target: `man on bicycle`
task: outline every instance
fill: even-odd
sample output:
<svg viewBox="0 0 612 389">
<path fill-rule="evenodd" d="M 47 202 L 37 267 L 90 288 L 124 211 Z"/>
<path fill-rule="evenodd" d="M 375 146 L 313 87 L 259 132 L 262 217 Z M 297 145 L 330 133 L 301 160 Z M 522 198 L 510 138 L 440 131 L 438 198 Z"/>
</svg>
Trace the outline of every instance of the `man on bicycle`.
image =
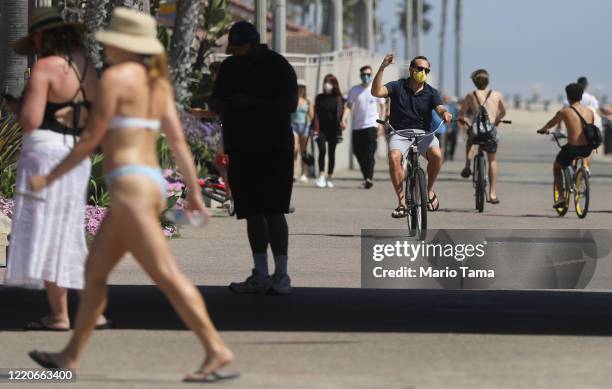
<svg viewBox="0 0 612 389">
<path fill-rule="evenodd" d="M 467 134 L 468 138 L 466 144 L 466 160 L 464 169 L 460 172 L 463 178 L 469 178 L 472 173 L 470 168 L 475 140 L 474 123 L 478 120 L 486 122 L 484 125 L 490 129 L 486 135 L 482 134 L 478 135 L 478 142 L 483 149 L 487 154 L 489 165 L 489 185 L 488 202 L 492 204 L 497 204 L 500 202 L 496 192 L 497 166 L 496 153 L 498 146 L 497 128 L 506 114 L 502 93 L 494 90 L 488 89 L 489 81 L 489 73 L 484 69 L 478 69 L 472 73 L 471 78 L 477 89 L 466 95 L 464 102 L 458 115 L 458 121 L 468 126 Z M 466 122 L 466 116 L 470 116 L 472 120 Z M 480 109 L 484 107 L 484 112 Z"/>
<path fill-rule="evenodd" d="M 556 209 L 564 206 L 565 198 L 564 188 L 561 182 L 561 178 L 562 170 L 571 165 L 574 159 L 579 158 L 585 158 L 589 157 L 593 149 L 589 144 L 585 135 L 583 125 L 580 116 L 588 123 L 593 123 L 594 119 L 594 112 L 589 108 L 581 105 L 581 101 L 583 93 L 583 87 L 576 83 L 571 83 L 565 89 L 569 106 L 561 109 L 544 127 L 536 132 L 540 134 L 549 134 L 551 128 L 556 127 L 563 122 L 567 130 L 567 144 L 563 146 L 557 155 L 553 166 L 553 170 L 555 187 L 559 195 L 559 199 L 552 207 Z"/>
<path fill-rule="evenodd" d="M 382 83 L 384 69 L 392 63 L 394 58 L 393 54 L 387 54 L 383 60 L 372 83 L 372 96 L 390 99 L 390 114 L 389 121 L 392 127 L 398 131 L 408 129 L 417 129 L 430 131 L 433 109 L 448 123 L 452 122 L 452 115 L 444 106 L 440 95 L 437 90 L 426 83 L 427 75 L 430 71 L 430 64 L 427 58 L 423 56 L 417 56 L 410 63 L 409 71 L 411 77 L 390 82 L 384 85 Z M 404 154 L 412 144 L 413 140 L 409 140 L 394 133 L 388 133 L 388 142 L 389 167 L 392 184 L 398 199 L 398 207 L 393 211 L 391 216 L 395 218 L 402 218 L 407 216 L 407 211 L 403 186 L 403 175 L 402 158 Z M 427 171 L 428 175 L 428 209 L 435 212 L 439 207 L 439 202 L 433 188 L 443 160 L 438 139 L 432 134 L 420 139 L 418 143 L 419 153 L 425 157 L 428 161 Z"/>
</svg>

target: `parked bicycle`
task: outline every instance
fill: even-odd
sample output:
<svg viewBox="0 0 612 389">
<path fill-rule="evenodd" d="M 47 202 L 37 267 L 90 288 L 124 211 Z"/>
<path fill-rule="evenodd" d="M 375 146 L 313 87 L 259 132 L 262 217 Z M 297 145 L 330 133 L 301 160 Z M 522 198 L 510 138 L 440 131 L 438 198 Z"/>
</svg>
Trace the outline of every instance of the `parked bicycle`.
<svg viewBox="0 0 612 389">
<path fill-rule="evenodd" d="M 569 209 L 572 195 L 573 195 L 575 211 L 579 218 L 585 218 L 588 212 L 590 197 L 589 178 L 589 174 L 586 168 L 584 158 L 576 158 L 568 168 L 563 169 L 561 178 L 562 180 L 561 185 L 563 189 L 564 197 L 564 202 L 562 207 L 554 208 L 559 216 L 564 216 Z M 557 145 L 562 149 L 561 139 L 567 139 L 566 135 L 559 132 L 552 132 L 551 135 Z M 560 194 L 553 181 L 553 196 L 555 204 L 561 199 Z"/>
<path fill-rule="evenodd" d="M 216 176 L 210 176 L 199 180 L 200 187 L 202 188 L 202 194 L 204 197 L 205 205 L 210 208 L 211 204 L 211 199 L 221 203 L 221 207 L 225 208 L 230 216 L 235 216 L 235 211 L 232 197 L 228 195 L 226 183 Z"/>
<path fill-rule="evenodd" d="M 434 136 L 446 122 L 442 121 L 434 131 L 430 132 L 419 129 L 406 129 L 398 131 L 394 129 L 392 125 L 386 121 L 377 120 L 378 123 L 386 126 L 390 131 L 399 136 L 413 142 L 402 156 L 402 163 L 404 171 L 404 193 L 407 211 L 407 221 L 409 236 L 415 236 L 420 240 L 425 239 L 427 227 L 427 205 L 428 201 L 427 178 L 425 171 L 420 165 L 419 158 L 418 144 L 425 136 Z"/>
</svg>

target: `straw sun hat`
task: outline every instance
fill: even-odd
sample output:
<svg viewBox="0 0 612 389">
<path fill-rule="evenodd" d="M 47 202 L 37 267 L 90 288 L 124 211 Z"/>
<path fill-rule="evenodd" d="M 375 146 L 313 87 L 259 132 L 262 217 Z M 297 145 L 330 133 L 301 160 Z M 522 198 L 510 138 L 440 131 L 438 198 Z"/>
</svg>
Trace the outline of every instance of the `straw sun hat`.
<svg viewBox="0 0 612 389">
<path fill-rule="evenodd" d="M 50 30 L 61 27 L 71 27 L 78 32 L 82 32 L 88 30 L 84 24 L 75 22 L 65 22 L 62 17 L 59 9 L 52 7 L 38 7 L 40 8 L 35 8 L 30 16 L 28 26 L 28 35 L 13 42 L 10 45 L 16 53 L 23 55 L 35 54 L 35 48 L 31 37 L 36 33 Z"/>
<path fill-rule="evenodd" d="M 101 43 L 119 48 L 129 52 L 146 55 L 151 55 L 163 53 L 165 49 L 161 42 L 157 38 L 157 23 L 153 17 L 137 11 L 122 7 L 118 7 L 113 12 L 109 29 L 96 32 L 95 37 Z"/>
</svg>

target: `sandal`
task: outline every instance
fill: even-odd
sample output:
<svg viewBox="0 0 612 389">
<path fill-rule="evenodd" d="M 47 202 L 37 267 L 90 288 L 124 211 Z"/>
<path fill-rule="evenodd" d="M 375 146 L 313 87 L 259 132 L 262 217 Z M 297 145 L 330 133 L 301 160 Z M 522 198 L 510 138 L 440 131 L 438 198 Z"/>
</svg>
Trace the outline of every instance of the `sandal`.
<svg viewBox="0 0 612 389">
<path fill-rule="evenodd" d="M 225 380 L 234 379 L 240 377 L 240 373 L 227 373 L 218 371 L 212 372 L 201 371 L 189 375 L 184 378 L 182 382 L 201 383 L 213 383 L 218 381 Z"/>
<path fill-rule="evenodd" d="M 62 368 L 50 355 L 49 353 L 33 350 L 28 353 L 31 359 L 41 366 L 48 369 L 55 369 Z"/>
<path fill-rule="evenodd" d="M 461 177 L 465 178 L 469 178 L 472 173 L 471 174 L 471 169 L 469 167 L 465 167 L 460 173 Z"/>
<path fill-rule="evenodd" d="M 499 204 L 500 202 L 499 198 L 497 197 L 493 198 L 489 198 L 487 201 L 488 203 L 495 204 Z"/>
<path fill-rule="evenodd" d="M 434 195 L 432 198 L 428 199 L 428 203 L 427 205 L 428 211 L 433 212 L 437 211 L 439 209 L 440 203 L 435 192 L 434 191 Z M 433 202 L 435 201 L 436 203 L 435 208 Z"/>
<path fill-rule="evenodd" d="M 41 318 L 41 319 L 30 322 L 25 325 L 23 329 L 26 331 L 44 331 L 61 332 L 65 332 L 70 331 L 70 328 L 55 327 L 49 326 L 45 321 L 46 317 Z"/>
<path fill-rule="evenodd" d="M 405 207 L 406 206 L 400 205 L 392 212 L 391 217 L 394 218 L 403 218 L 407 216 L 408 213 Z"/>
</svg>

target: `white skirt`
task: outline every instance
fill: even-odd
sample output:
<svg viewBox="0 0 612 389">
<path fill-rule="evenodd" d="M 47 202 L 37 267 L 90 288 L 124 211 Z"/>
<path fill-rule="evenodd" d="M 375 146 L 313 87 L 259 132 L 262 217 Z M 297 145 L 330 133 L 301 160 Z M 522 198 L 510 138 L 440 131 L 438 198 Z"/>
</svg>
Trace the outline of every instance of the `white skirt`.
<svg viewBox="0 0 612 389">
<path fill-rule="evenodd" d="M 84 221 L 87 189 L 91 170 L 91 162 L 87 157 L 82 163 L 40 192 L 43 201 L 24 196 L 16 195 L 11 230 L 8 262 L 5 277 L 5 285 L 40 289 L 44 287 L 44 281 L 54 282 L 60 287 L 82 289 L 84 285 L 84 266 L 87 255 Z M 24 135 L 22 148 L 17 166 L 16 192 L 30 191 L 29 178 L 33 175 L 47 175 L 74 147 L 74 137 L 45 130 L 37 130 L 32 133 Z"/>
</svg>

